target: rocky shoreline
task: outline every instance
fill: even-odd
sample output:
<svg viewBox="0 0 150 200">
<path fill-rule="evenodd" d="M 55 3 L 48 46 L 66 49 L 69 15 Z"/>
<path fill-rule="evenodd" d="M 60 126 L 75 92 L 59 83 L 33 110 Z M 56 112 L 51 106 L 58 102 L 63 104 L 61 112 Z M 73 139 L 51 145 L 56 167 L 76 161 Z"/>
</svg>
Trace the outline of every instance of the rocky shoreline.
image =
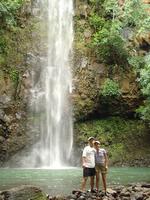
<svg viewBox="0 0 150 200">
<path fill-rule="evenodd" d="M 150 184 L 146 183 L 148 184 L 139 184 L 127 186 L 118 186 L 113 188 L 109 188 L 108 187 L 106 195 L 103 191 L 100 191 L 95 193 L 87 192 L 83 193 L 79 191 L 73 191 L 73 194 L 64 199 L 69 200 L 106 200 L 150 200 Z M 50 199 L 53 200 L 53 198 Z"/>
<path fill-rule="evenodd" d="M 59 195 L 55 196 L 52 196 L 49 194 L 46 195 L 42 190 L 34 186 L 24 185 L 26 186 L 21 186 L 0 192 L 0 200 L 150 200 L 150 183 L 146 183 L 140 184 L 136 183 L 138 184 L 134 184 L 127 186 L 118 186 L 110 188 L 107 189 L 107 194 L 103 194 L 105 193 L 101 191 L 94 193 L 92 193 L 89 191 L 83 193 L 82 191 L 78 190 L 73 190 L 71 195 L 66 196 Z"/>
</svg>

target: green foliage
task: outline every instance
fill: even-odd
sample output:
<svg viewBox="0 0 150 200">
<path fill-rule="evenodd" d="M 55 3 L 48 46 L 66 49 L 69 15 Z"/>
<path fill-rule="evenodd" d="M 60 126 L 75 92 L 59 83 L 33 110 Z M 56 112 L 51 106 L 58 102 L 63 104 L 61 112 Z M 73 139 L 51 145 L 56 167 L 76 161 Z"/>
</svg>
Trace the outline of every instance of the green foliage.
<svg viewBox="0 0 150 200">
<path fill-rule="evenodd" d="M 150 121 L 150 63 L 148 62 L 146 66 L 142 69 L 141 68 L 139 81 L 140 83 L 142 88 L 141 90 L 143 94 L 146 98 L 145 102 L 144 100 L 144 105 L 142 106 L 138 109 L 137 110 L 138 113 L 140 113 L 142 119 Z"/>
<path fill-rule="evenodd" d="M 150 29 L 150 17 L 146 11 L 146 6 L 148 5 L 143 4 L 143 1 L 141 0 L 128 0 L 124 1 L 123 6 L 123 7 L 120 6 L 117 0 L 105 0 L 103 6 L 105 10 L 105 14 L 106 16 L 108 15 L 112 17 L 112 20 L 117 19 L 118 19 L 121 21 L 122 25 L 122 27 L 134 27 L 135 29 L 138 33 L 143 32 L 144 32 Z"/>
<path fill-rule="evenodd" d="M 137 79 L 140 84 L 141 88 L 141 91 L 145 99 L 142 106 L 139 107 L 136 111 L 140 116 L 143 120 L 148 121 L 150 121 L 150 56 L 140 57 L 142 56 L 134 56 L 136 57 L 131 57 L 131 59 L 129 61 L 130 64 L 135 67 L 136 70 L 139 74 L 139 78 Z"/>
<path fill-rule="evenodd" d="M 92 13 L 90 17 L 89 18 L 89 22 L 91 26 L 92 27 L 96 30 L 101 29 L 104 25 L 106 23 L 105 19 L 99 16 L 98 14 Z"/>
<path fill-rule="evenodd" d="M 112 117 L 110 118 L 98 120 L 93 120 L 85 122 L 75 124 L 75 135 L 76 133 L 75 141 L 78 145 L 82 145 L 83 142 L 87 142 L 87 138 L 91 136 L 93 136 L 97 139 L 101 141 L 102 147 L 103 145 L 105 149 L 107 149 L 109 156 L 111 162 L 122 161 L 124 158 L 126 162 L 125 156 L 127 156 L 130 154 L 129 151 L 134 152 L 132 156 L 131 155 L 131 160 L 133 160 L 133 157 L 136 153 L 137 145 L 139 148 L 140 144 L 144 149 L 143 144 L 144 143 L 139 140 L 142 139 L 147 136 L 146 135 L 146 129 L 143 123 L 139 120 L 132 120 L 116 117 Z M 147 145 L 149 148 L 148 144 Z"/>
<path fill-rule="evenodd" d="M 144 57 L 140 56 L 132 56 L 128 58 L 128 61 L 131 66 L 137 71 L 138 71 L 145 66 L 145 62 Z"/>
<path fill-rule="evenodd" d="M 0 54 L 1 54 L 5 53 L 6 49 L 6 43 L 7 43 L 4 37 L 1 37 L 0 40 Z"/>
<path fill-rule="evenodd" d="M 24 0 L 1 0 L 0 5 L 0 17 L 2 20 L 3 24 L 7 25 L 8 26 L 15 26 L 17 22 L 16 23 L 17 12 L 20 8 Z"/>
<path fill-rule="evenodd" d="M 0 65 L 1 69 L 8 72 L 14 82 L 17 82 L 17 71 L 19 71 L 22 69 L 17 69 L 20 64 L 23 60 L 24 54 L 26 52 L 25 49 L 28 45 L 29 47 L 29 42 L 27 42 L 27 37 L 29 41 L 30 40 L 29 36 L 29 32 L 27 27 L 21 28 L 20 25 L 24 23 L 24 16 L 21 16 L 21 8 L 26 0 L 1 0 L 0 3 L 0 36 L 1 34 L 0 41 Z M 16 68 L 16 72 L 14 72 L 15 67 Z"/>
<path fill-rule="evenodd" d="M 112 19 L 114 19 L 120 16 L 121 12 L 121 8 L 118 3 L 118 1 L 114 0 L 105 0 L 103 5 L 105 12 L 105 16 L 111 16 Z"/>
<path fill-rule="evenodd" d="M 92 13 L 89 21 L 92 28 L 95 30 L 93 36 L 92 40 L 91 45 L 97 57 L 100 61 L 110 65 L 117 65 L 125 68 L 129 66 L 128 60 L 132 60 L 132 53 L 130 56 L 130 52 L 134 51 L 134 45 L 128 45 L 128 38 L 124 38 L 123 32 L 126 27 L 132 27 L 133 33 L 133 37 L 138 34 L 145 33 L 150 29 L 150 17 L 146 11 L 145 13 L 146 7 L 141 0 L 130 0 L 124 1 L 124 5 L 120 6 L 117 0 L 109 0 L 101 1 L 91 0 L 92 3 L 96 5 L 101 5 L 104 11 L 100 13 L 96 8 Z"/>
<path fill-rule="evenodd" d="M 141 136 L 143 131 L 144 127 L 143 123 L 138 120 L 128 120 L 123 118 L 115 117 L 110 117 L 110 118 L 98 120 L 93 120 L 85 122 L 80 122 L 82 123 L 75 124 L 75 129 L 77 130 L 77 134 L 80 138 L 80 140 L 82 136 L 82 140 L 87 141 L 87 138 L 91 136 L 93 136 L 98 139 L 104 144 L 107 146 L 109 144 L 105 144 L 109 141 L 111 143 L 116 141 L 121 142 L 123 137 L 128 137 L 130 134 L 130 137 L 139 136 L 137 137 Z"/>
<path fill-rule="evenodd" d="M 113 22 L 109 28 L 109 24 L 107 24 L 99 31 L 94 34 L 92 44 L 96 53 L 97 57 L 103 62 L 110 65 L 114 65 L 116 64 L 120 66 L 124 67 L 128 65 L 128 59 L 127 61 L 128 55 L 127 51 L 125 48 L 125 42 L 120 33 L 120 26 L 118 21 Z"/>
<path fill-rule="evenodd" d="M 128 0 L 124 5 L 124 10 L 122 18 L 125 27 L 126 26 L 134 26 L 136 29 L 138 33 L 143 32 L 144 32 L 150 29 L 150 17 L 146 11 L 146 5 L 142 3 L 144 2 L 140 0 Z"/>
<path fill-rule="evenodd" d="M 101 93 L 100 94 L 105 97 L 109 97 L 107 96 L 111 97 L 115 97 L 120 96 L 121 92 L 119 86 L 120 85 L 116 82 L 110 79 L 106 79 L 106 81 L 105 81 L 103 86 L 102 89 Z"/>
<path fill-rule="evenodd" d="M 144 4 L 142 0 L 125 0 L 121 6 L 118 1 L 114 0 L 90 0 L 92 7 L 91 15 L 89 19 L 90 26 L 93 30 L 93 35 L 91 43 L 91 46 L 95 55 L 100 62 L 103 62 L 112 67 L 115 66 L 123 67 L 125 69 L 130 66 L 135 70 L 139 76 L 139 82 L 141 86 L 141 90 L 145 98 L 144 104 L 136 111 L 141 115 L 142 119 L 149 120 L 150 118 L 150 65 L 147 63 L 150 63 L 150 58 L 148 62 L 143 55 L 139 57 L 138 53 L 137 53 L 140 47 L 136 46 L 135 48 L 134 38 L 149 33 L 150 27 L 150 14 L 145 10 L 149 9 L 148 4 Z M 103 92 L 105 96 L 106 95 L 111 94 L 111 90 L 113 91 L 117 91 L 117 87 L 111 88 L 112 83 L 109 85 L 107 82 L 107 86 Z M 129 35 L 124 33 L 127 29 L 130 31 Z M 105 93 L 104 91 L 108 91 Z"/>
<path fill-rule="evenodd" d="M 140 113 L 140 117 L 144 120 L 149 122 L 150 120 L 150 101 L 148 98 L 146 101 L 145 99 L 144 105 L 139 107 L 136 111 L 139 115 Z"/>
<path fill-rule="evenodd" d="M 105 0 L 89 0 L 89 3 L 93 5 L 95 8 L 96 9 L 103 5 L 103 4 Z"/>
<path fill-rule="evenodd" d="M 113 144 L 111 148 L 111 151 L 109 153 L 109 157 L 111 158 L 111 162 L 114 162 L 119 159 L 121 162 L 125 159 L 125 149 L 124 145 L 120 142 L 120 143 Z"/>
<path fill-rule="evenodd" d="M 109 118 L 101 120 L 96 120 L 75 124 L 76 138 L 75 138 L 78 145 L 82 145 L 82 141 L 87 142 L 87 138 L 90 136 L 94 136 L 97 139 L 101 141 L 101 146 L 105 148 L 107 150 L 110 164 L 111 164 L 120 163 L 118 164 L 127 163 L 129 160 L 132 164 L 134 159 L 138 158 L 139 160 L 141 156 L 142 156 L 146 158 L 148 156 L 144 153 L 147 151 L 149 152 L 149 135 L 146 128 L 143 123 L 139 120 L 130 120 L 117 117 L 111 117 L 113 118 Z M 141 154 L 141 148 L 143 151 L 143 155 L 139 154 L 139 148 Z"/>
<path fill-rule="evenodd" d="M 144 95 L 149 97 L 150 95 L 150 64 L 145 67 L 146 68 L 141 69 L 140 73 L 140 77 L 139 81 L 140 81 L 142 87 L 142 91 Z"/>
<path fill-rule="evenodd" d="M 111 20 L 107 20 L 95 13 L 92 13 L 91 17 L 90 18 L 90 24 L 96 31 L 93 36 L 92 42 L 92 46 L 99 60 L 100 60 L 105 63 L 110 65 L 114 65 L 116 64 L 120 66 L 124 67 L 128 65 L 128 59 L 127 61 L 128 56 L 127 49 L 126 51 L 125 45 L 125 41 L 121 35 L 122 27 L 120 26 L 122 26 L 121 22 L 117 19 L 112 21 Z M 108 5 L 107 6 L 108 11 L 113 9 L 113 8 L 112 4 Z M 106 7 L 106 2 L 104 4 Z"/>
<path fill-rule="evenodd" d="M 95 4 L 101 2 L 103 0 L 89 0 L 91 4 L 92 3 Z"/>
<path fill-rule="evenodd" d="M 15 84 L 17 84 L 19 79 L 19 71 L 18 71 L 15 69 L 11 69 L 9 73 L 10 75 L 10 77 L 14 83 Z"/>
</svg>

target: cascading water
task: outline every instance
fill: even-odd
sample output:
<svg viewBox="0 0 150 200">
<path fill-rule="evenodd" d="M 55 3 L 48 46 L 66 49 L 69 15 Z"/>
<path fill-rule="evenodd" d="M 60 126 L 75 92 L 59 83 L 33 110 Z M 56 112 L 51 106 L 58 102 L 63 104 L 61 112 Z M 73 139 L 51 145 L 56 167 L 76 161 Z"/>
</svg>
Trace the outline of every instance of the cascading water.
<svg viewBox="0 0 150 200">
<path fill-rule="evenodd" d="M 69 97 L 72 89 L 72 81 L 70 64 L 69 60 L 71 56 L 72 43 L 73 39 L 73 26 L 72 22 L 73 12 L 73 4 L 72 0 L 47 0 L 47 19 L 45 19 L 47 26 L 48 49 L 47 56 L 47 62 L 46 66 L 41 66 L 40 74 L 37 82 L 33 84 L 31 100 L 32 102 L 32 110 L 35 114 L 34 119 L 35 117 L 34 127 L 40 134 L 40 141 L 38 141 L 36 145 L 34 145 L 29 157 L 22 162 L 24 167 L 34 167 L 57 168 L 61 167 L 67 164 L 69 159 L 72 147 L 73 140 L 72 131 L 72 119 L 70 98 Z M 33 75 L 33 80 L 35 79 Z"/>
</svg>

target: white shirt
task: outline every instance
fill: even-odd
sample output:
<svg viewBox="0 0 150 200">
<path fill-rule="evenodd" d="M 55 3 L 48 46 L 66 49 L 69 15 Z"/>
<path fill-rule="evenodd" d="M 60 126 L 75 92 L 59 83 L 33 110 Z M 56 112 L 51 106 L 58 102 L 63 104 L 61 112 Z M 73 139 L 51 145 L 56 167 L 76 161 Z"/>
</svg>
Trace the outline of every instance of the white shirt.
<svg viewBox="0 0 150 200">
<path fill-rule="evenodd" d="M 83 164 L 85 167 L 90 168 L 94 168 L 95 166 L 95 149 L 93 147 L 87 146 L 86 146 L 83 151 L 82 157 L 85 157 L 85 162 Z"/>
</svg>

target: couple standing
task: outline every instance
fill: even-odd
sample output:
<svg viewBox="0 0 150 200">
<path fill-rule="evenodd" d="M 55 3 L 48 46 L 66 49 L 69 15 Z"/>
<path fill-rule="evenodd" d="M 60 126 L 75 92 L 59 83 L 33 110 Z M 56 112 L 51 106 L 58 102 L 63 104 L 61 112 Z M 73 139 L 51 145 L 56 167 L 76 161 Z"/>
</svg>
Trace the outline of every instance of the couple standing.
<svg viewBox="0 0 150 200">
<path fill-rule="evenodd" d="M 94 139 L 94 137 L 89 137 L 88 140 L 88 146 L 85 147 L 83 151 L 82 158 L 83 175 L 82 184 L 82 191 L 85 191 L 86 183 L 89 176 L 90 178 L 90 180 L 91 192 L 95 192 L 94 187 L 94 177 L 96 174 L 96 190 L 98 193 L 99 189 L 99 185 L 100 173 L 101 173 L 104 190 L 104 191 L 106 195 L 106 177 L 108 165 L 108 158 L 105 149 L 101 148 L 100 147 L 100 142 Z"/>
</svg>

